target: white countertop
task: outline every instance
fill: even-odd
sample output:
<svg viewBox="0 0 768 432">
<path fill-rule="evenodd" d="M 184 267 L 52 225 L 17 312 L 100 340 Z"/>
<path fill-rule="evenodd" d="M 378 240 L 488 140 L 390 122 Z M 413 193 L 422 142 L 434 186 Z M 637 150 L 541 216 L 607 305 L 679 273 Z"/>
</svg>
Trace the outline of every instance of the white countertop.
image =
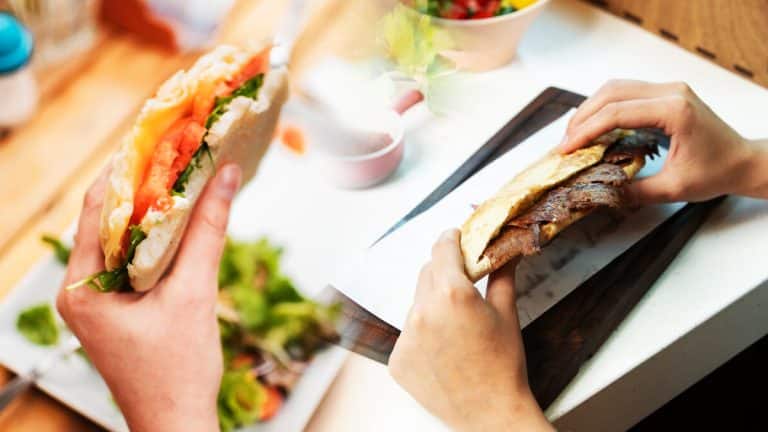
<svg viewBox="0 0 768 432">
<path fill-rule="evenodd" d="M 303 248 L 316 251 L 309 264 L 289 249 L 286 253 L 297 262 L 294 274 L 301 287 L 327 278 L 337 266 L 344 266 L 342 250 L 357 250 L 408 211 L 511 117 L 545 87 L 558 86 L 588 95 L 610 78 L 630 78 L 657 81 L 686 80 L 711 107 L 742 134 L 751 137 L 768 136 L 765 114 L 768 98 L 766 90 L 746 80 L 637 27 L 578 0 L 555 0 L 535 23 L 521 45 L 518 58 L 509 66 L 492 72 L 470 76 L 454 89 L 457 103 L 448 117 L 434 118 L 421 109 L 408 114 L 407 157 L 397 176 L 381 186 L 365 192 L 342 192 L 314 183 L 299 182 L 285 173 L 293 162 L 285 157 L 264 166 L 264 178 L 281 178 L 281 193 L 270 192 L 270 182 L 255 182 L 244 194 L 260 200 L 242 199 L 236 204 L 244 209 L 233 212 L 232 229 L 237 236 L 265 233 L 288 245 L 301 239 Z M 745 199 L 729 199 L 709 220 L 650 291 L 548 412 L 562 430 L 621 430 L 636 422 L 768 331 L 768 314 L 760 313 L 768 302 L 767 266 L 768 244 L 761 233 L 768 232 L 768 203 Z M 440 430 L 439 424 L 394 383 L 383 366 L 355 354 L 346 365 L 309 426 L 312 431 L 407 430 Z M 340 224 L 345 226 L 344 236 L 336 230 L 315 228 Z M 290 233 L 276 228 L 290 223 L 297 228 Z M 336 244 L 339 252 L 327 253 L 327 244 Z M 285 200 L 293 194 L 301 194 L 300 200 Z M 283 208 L 278 217 L 269 209 Z"/>
</svg>

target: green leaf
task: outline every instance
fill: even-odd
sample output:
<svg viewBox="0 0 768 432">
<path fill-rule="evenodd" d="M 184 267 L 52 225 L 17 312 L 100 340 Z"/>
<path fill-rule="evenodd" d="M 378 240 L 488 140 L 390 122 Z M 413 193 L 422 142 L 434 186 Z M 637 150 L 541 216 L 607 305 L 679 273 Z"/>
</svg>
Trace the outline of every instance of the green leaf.
<svg viewBox="0 0 768 432">
<path fill-rule="evenodd" d="M 70 290 L 86 285 L 99 292 L 127 292 L 132 290 L 127 267 L 133 260 L 137 246 L 146 238 L 146 235 L 137 224 L 129 227 L 129 244 L 126 253 L 126 258 L 121 266 L 112 270 L 105 270 L 94 274 L 64 288 Z"/>
<path fill-rule="evenodd" d="M 70 257 L 71 249 L 65 245 L 58 239 L 52 236 L 48 235 L 42 235 L 42 241 L 47 244 L 50 245 L 53 250 L 54 254 L 57 259 L 61 264 L 66 265 Z"/>
<path fill-rule="evenodd" d="M 247 370 L 231 370 L 224 372 L 217 398 L 217 404 L 220 426 L 222 431 L 230 431 L 236 427 L 253 423 L 259 419 L 263 405 L 266 400 L 266 390 L 256 378 L 253 373 Z"/>
<path fill-rule="evenodd" d="M 239 284 L 231 288 L 231 293 L 235 308 L 237 311 L 243 326 L 250 330 L 257 330 L 266 323 L 269 318 L 269 306 L 263 293 L 257 290 L 252 286 Z"/>
<path fill-rule="evenodd" d="M 59 334 L 59 330 L 52 310 L 49 304 L 45 303 L 30 307 L 22 311 L 17 318 L 16 325 L 17 329 L 26 339 L 35 344 L 43 346 L 50 346 L 58 344 Z"/>
</svg>

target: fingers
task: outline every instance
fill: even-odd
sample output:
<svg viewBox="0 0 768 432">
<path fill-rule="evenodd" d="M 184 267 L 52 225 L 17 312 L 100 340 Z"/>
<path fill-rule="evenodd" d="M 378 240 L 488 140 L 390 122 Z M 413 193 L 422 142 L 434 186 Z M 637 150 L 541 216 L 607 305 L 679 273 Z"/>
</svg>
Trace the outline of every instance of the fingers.
<svg viewBox="0 0 768 432">
<path fill-rule="evenodd" d="M 611 80 L 600 88 L 596 93 L 581 104 L 570 120 L 568 126 L 568 131 L 578 126 L 601 109 L 601 108 L 610 103 L 636 99 L 647 99 L 667 96 L 681 90 L 684 84 L 678 83 L 664 83 L 660 84 L 634 80 Z"/>
<path fill-rule="evenodd" d="M 110 170 L 109 166 L 102 171 L 86 193 L 84 199 L 74 243 L 67 267 L 67 272 L 62 287 L 66 287 L 104 269 L 104 258 L 100 247 L 98 230 L 100 215 Z M 91 310 L 95 309 L 92 305 L 96 302 L 104 300 L 103 295 L 85 286 L 70 291 L 63 288 L 59 291 L 56 302 L 57 309 L 66 322 L 72 327 L 72 318 L 80 310 Z"/>
<path fill-rule="evenodd" d="M 432 270 L 433 266 L 431 262 L 423 266 L 419 274 L 417 285 L 414 297 L 414 304 L 428 303 L 433 291 L 433 277 Z"/>
<path fill-rule="evenodd" d="M 433 247 L 431 264 L 433 289 L 429 301 L 434 302 L 449 308 L 462 307 L 473 304 L 482 299 L 474 285 L 467 277 L 464 268 L 464 262 L 459 242 L 460 233 L 456 228 L 443 233 Z"/>
<path fill-rule="evenodd" d="M 65 286 L 103 269 L 104 263 L 104 258 L 100 247 L 98 227 L 110 168 L 105 168 L 90 187 L 85 195 L 72 251 L 70 257 L 65 280 Z"/>
<path fill-rule="evenodd" d="M 519 259 L 515 259 L 507 264 L 503 267 L 490 275 L 487 287 L 486 300 L 497 312 L 501 316 L 506 319 L 517 321 L 517 315 L 515 285 L 515 274 Z"/>
<path fill-rule="evenodd" d="M 441 274 L 448 274 L 451 276 L 466 278 L 464 267 L 463 256 L 459 244 L 460 231 L 456 229 L 452 229 L 443 233 L 433 247 L 432 252 L 432 262 Z"/>
<path fill-rule="evenodd" d="M 583 128 L 584 124 L 610 106 L 615 107 L 623 107 L 622 102 L 647 100 L 648 99 L 662 100 L 666 98 L 689 99 L 694 99 L 695 95 L 687 84 L 680 82 L 665 83 L 661 84 L 627 80 L 615 80 L 609 82 L 583 103 L 570 119 L 565 138 L 561 144 L 560 149 L 562 153 L 568 153 L 591 143 L 582 139 L 573 139 L 576 131 Z M 651 127 L 663 120 L 663 118 L 656 118 L 636 126 L 620 125 L 617 127 Z M 602 132 L 607 132 L 611 129 Z"/>
<path fill-rule="evenodd" d="M 241 182 L 241 169 L 236 165 L 230 164 L 224 166 L 206 187 L 193 212 L 168 283 L 159 288 L 172 296 L 194 296 L 215 297 L 219 264 L 226 238 L 226 232 L 231 204 Z"/>
<path fill-rule="evenodd" d="M 628 128 L 651 127 L 666 128 L 680 106 L 685 103 L 681 98 L 674 96 L 651 99 L 639 99 L 610 103 L 604 106 L 596 113 L 569 132 L 564 143 L 561 148 L 562 152 L 567 153 L 576 149 L 589 145 L 593 140 L 610 131 L 617 128 Z"/>
<path fill-rule="evenodd" d="M 679 178 L 670 175 L 664 170 L 654 176 L 635 180 L 626 186 L 624 190 L 629 204 L 634 207 L 678 201 L 683 192 L 680 188 L 680 183 Z"/>
</svg>

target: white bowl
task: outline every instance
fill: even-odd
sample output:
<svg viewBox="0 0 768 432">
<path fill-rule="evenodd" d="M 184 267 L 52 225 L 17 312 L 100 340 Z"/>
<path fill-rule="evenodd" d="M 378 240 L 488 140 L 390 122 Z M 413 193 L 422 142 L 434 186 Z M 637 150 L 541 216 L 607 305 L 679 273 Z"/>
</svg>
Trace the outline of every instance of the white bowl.
<svg viewBox="0 0 768 432">
<path fill-rule="evenodd" d="M 511 13 L 493 17 L 480 19 L 450 19 L 431 17 L 434 24 L 440 28 L 446 30 L 451 37 L 454 45 L 453 49 L 440 53 L 455 63 L 458 68 L 473 71 L 483 71 L 493 69 L 507 64 L 514 58 L 520 41 L 523 35 L 533 21 L 545 7 L 549 0 L 538 0 L 537 2 L 520 10 Z"/>
</svg>

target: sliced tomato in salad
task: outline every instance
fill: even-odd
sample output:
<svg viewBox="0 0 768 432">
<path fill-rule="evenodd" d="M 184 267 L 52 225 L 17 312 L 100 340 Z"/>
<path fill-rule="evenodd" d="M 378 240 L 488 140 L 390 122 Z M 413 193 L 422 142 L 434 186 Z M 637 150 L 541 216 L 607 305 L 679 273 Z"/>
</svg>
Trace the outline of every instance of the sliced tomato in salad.
<svg viewBox="0 0 768 432">
<path fill-rule="evenodd" d="M 268 420 L 275 416 L 282 406 L 283 402 L 283 396 L 277 387 L 269 386 L 265 387 L 266 393 L 266 398 L 262 405 L 259 420 L 262 421 Z"/>
<path fill-rule="evenodd" d="M 495 16 L 500 8 L 501 2 L 500 0 L 493 0 L 488 2 L 483 6 L 482 6 L 473 14 L 472 18 L 475 19 L 487 18 Z"/>
<path fill-rule="evenodd" d="M 469 17 L 469 12 L 466 7 L 456 3 L 451 3 L 446 6 L 440 9 L 440 14 L 442 18 L 453 19 L 465 19 Z"/>
</svg>

